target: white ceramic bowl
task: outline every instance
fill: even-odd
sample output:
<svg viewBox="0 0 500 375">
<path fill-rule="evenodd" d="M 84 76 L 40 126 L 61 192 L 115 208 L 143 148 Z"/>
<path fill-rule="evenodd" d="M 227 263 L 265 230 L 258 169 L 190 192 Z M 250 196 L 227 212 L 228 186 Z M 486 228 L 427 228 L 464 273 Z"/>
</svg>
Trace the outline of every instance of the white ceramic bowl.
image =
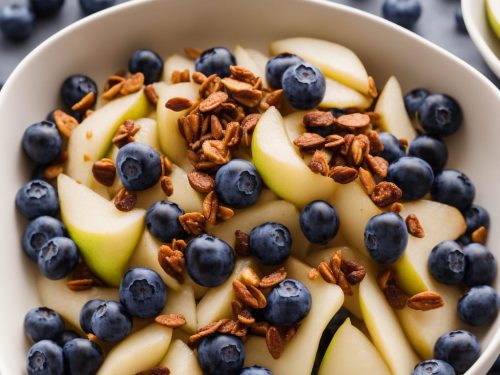
<svg viewBox="0 0 500 375">
<path fill-rule="evenodd" d="M 488 22 L 486 14 L 485 1 L 483 0 L 462 0 L 461 5 L 464 19 L 469 35 L 490 68 L 500 79 L 500 41 L 493 32 Z"/>
<path fill-rule="evenodd" d="M 126 64 L 131 53 L 139 47 L 149 47 L 165 55 L 181 51 L 186 46 L 207 47 L 215 45 L 233 46 L 237 43 L 265 51 L 270 41 L 287 36 L 307 36 L 325 38 L 348 46 L 357 53 L 380 85 L 391 75 L 396 75 L 405 91 L 420 86 L 453 95 L 463 106 L 465 123 L 460 132 L 447 140 L 451 154 L 450 166 L 459 168 L 469 175 L 477 186 L 477 202 L 487 207 L 491 213 L 492 227 L 489 245 L 500 260 L 500 201 L 497 196 L 500 171 L 496 164 L 500 158 L 499 144 L 500 92 L 478 72 L 450 54 L 410 32 L 369 14 L 324 1 L 282 0 L 213 0 L 209 1 L 187 0 L 143 0 L 130 2 L 77 22 L 43 43 L 22 62 L 8 80 L 0 95 L 0 111 L 4 133 L 0 140 L 1 159 L 0 172 L 2 179 L 0 200 L 3 213 L 0 217 L 2 251 L 0 266 L 0 374 L 16 375 L 24 372 L 27 341 L 24 337 L 22 324 L 25 311 L 38 304 L 34 279 L 35 269 L 21 252 L 19 241 L 24 222 L 15 211 L 14 198 L 19 187 L 26 182 L 30 174 L 21 151 L 21 139 L 24 128 L 44 117 L 47 112 L 58 105 L 58 93 L 62 79 L 73 73 L 86 73 L 101 84 L 107 75 Z M 483 354 L 467 374 L 484 375 L 498 354 L 500 347 L 499 319 L 488 331 L 480 332 Z"/>
</svg>

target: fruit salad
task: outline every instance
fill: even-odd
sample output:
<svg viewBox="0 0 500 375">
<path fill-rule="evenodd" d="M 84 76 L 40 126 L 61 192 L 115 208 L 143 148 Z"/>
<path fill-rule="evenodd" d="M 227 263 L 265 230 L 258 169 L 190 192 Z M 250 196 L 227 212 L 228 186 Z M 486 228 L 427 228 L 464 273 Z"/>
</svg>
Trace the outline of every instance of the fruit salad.
<svg viewBox="0 0 500 375">
<path fill-rule="evenodd" d="M 352 50 L 329 41 L 298 37 L 271 42 L 269 56 L 244 47 L 185 48 L 185 56 L 173 54 L 164 61 L 156 52 L 145 48 L 133 53 L 127 68 L 109 76 L 102 89 L 88 76 L 79 73 L 63 79 L 60 94 L 65 107 L 51 111 L 46 119 L 27 127 L 22 140 L 23 151 L 35 167 L 31 181 L 20 188 L 15 200 L 19 213 L 28 220 L 21 241 L 25 255 L 39 267 L 36 282 L 41 304 L 25 313 L 24 330 L 32 345 L 26 353 L 27 374 L 274 375 L 381 375 L 464 374 L 480 356 L 480 344 L 474 327 L 491 325 L 498 313 L 499 297 L 491 285 L 496 275 L 497 264 L 486 243 L 490 222 L 487 210 L 474 203 L 475 186 L 463 172 L 446 168 L 448 153 L 445 141 L 463 125 L 461 107 L 453 97 L 419 87 L 404 95 L 395 76 L 379 87 Z"/>
</svg>

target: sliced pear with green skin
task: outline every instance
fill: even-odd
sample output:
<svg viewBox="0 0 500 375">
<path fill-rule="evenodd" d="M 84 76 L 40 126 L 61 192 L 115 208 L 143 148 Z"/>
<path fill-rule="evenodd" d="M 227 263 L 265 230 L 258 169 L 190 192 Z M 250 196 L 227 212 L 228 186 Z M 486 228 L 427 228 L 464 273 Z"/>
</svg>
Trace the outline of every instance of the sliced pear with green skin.
<svg viewBox="0 0 500 375">
<path fill-rule="evenodd" d="M 261 117 L 254 131 L 252 139 L 252 153 L 255 166 L 267 186 L 277 195 L 299 207 L 303 207 L 314 200 L 320 199 L 324 200 L 332 196 L 337 184 L 330 178 L 312 172 L 297 153 L 292 142 L 288 138 L 281 115 L 275 107 L 270 107 Z"/>
<path fill-rule="evenodd" d="M 369 339 L 358 329 L 352 325 L 349 317 L 340 327 L 335 334 L 324 356 L 319 369 L 318 375 L 386 375 L 390 373 L 389 369 Z"/>
<path fill-rule="evenodd" d="M 249 55 L 253 60 L 258 67 L 260 72 L 262 72 L 262 76 L 261 77 L 263 81 L 264 86 L 267 87 L 269 86 L 267 81 L 266 74 L 266 67 L 267 63 L 270 58 L 261 52 L 257 50 L 249 48 L 246 48 L 246 50 Z"/>
<path fill-rule="evenodd" d="M 170 344 L 167 354 L 161 361 L 158 366 L 168 368 L 170 372 L 170 375 L 204 375 L 201 369 L 199 366 L 196 354 L 181 340 L 177 339 Z"/>
<path fill-rule="evenodd" d="M 496 35 L 499 39 L 500 41 L 500 2 L 497 0 L 486 0 L 486 11 L 489 23 Z"/>
<path fill-rule="evenodd" d="M 168 291 L 167 302 L 161 314 L 182 314 L 186 320 L 186 324 L 180 328 L 189 333 L 195 333 L 197 329 L 197 325 L 196 304 L 193 287 L 188 284 L 182 284 L 178 290 L 174 290 L 172 289 Z"/>
<path fill-rule="evenodd" d="M 124 375 L 134 375 L 143 371 L 149 370 L 157 365 L 167 353 L 170 343 L 173 329 L 154 323 L 132 334 L 122 341 L 117 344 L 109 353 L 96 375 L 113 375 L 117 374 Z"/>
<path fill-rule="evenodd" d="M 313 367 L 316 354 L 321 336 L 328 323 L 342 305 L 344 297 L 342 290 L 338 286 L 324 282 L 321 278 L 314 280 L 308 278 L 310 267 L 291 256 L 286 262 L 284 266 L 287 271 L 287 277 L 295 279 L 304 284 L 311 293 L 312 303 L 310 312 L 301 322 L 296 334 L 293 339 L 285 344 L 283 352 L 279 359 L 273 359 L 268 350 L 264 338 L 251 335 L 245 345 L 245 366 L 258 365 L 268 368 L 275 374 L 298 375 L 310 374 Z"/>
<path fill-rule="evenodd" d="M 162 81 L 163 81 L 169 84 L 173 83 L 171 79 L 173 71 L 183 71 L 186 69 L 188 69 L 191 75 L 195 70 L 195 64 L 194 60 L 188 58 L 177 54 L 173 54 L 166 59 L 164 63 L 164 67 Z"/>
<path fill-rule="evenodd" d="M 370 107 L 373 101 L 373 100 L 370 96 L 364 95 L 357 91 L 335 80 L 325 77 L 326 87 L 325 94 L 319 107 L 326 108 L 353 108 L 366 109 Z"/>
<path fill-rule="evenodd" d="M 265 70 L 262 70 L 261 68 L 248 52 L 247 50 L 239 45 L 236 45 L 233 51 L 238 66 L 242 66 L 250 70 L 255 76 L 260 77 L 265 77 Z"/>
<path fill-rule="evenodd" d="M 92 164 L 103 157 L 111 146 L 111 140 L 119 126 L 125 121 L 129 119 L 136 119 L 145 116 L 149 109 L 149 104 L 142 90 L 138 92 L 109 102 L 86 119 L 77 127 L 73 131 L 68 144 L 68 159 L 65 171 L 69 176 L 85 185 L 89 185 L 91 174 Z M 88 138 L 88 134 L 93 135 Z"/>
<path fill-rule="evenodd" d="M 341 45 L 324 40 L 301 37 L 278 40 L 270 44 L 270 50 L 273 55 L 285 52 L 293 53 L 304 59 L 304 60 L 317 66 L 325 75 L 366 95 L 369 93 L 368 75 L 364 66 L 356 54 L 351 50 Z"/>
<path fill-rule="evenodd" d="M 411 122 L 406 110 L 404 103 L 402 91 L 399 83 L 395 76 L 389 78 L 378 99 L 374 111 L 380 115 L 380 119 L 377 121 L 382 131 L 386 131 L 391 133 L 398 138 L 405 138 L 411 142 L 417 135 L 416 131 Z"/>
<path fill-rule="evenodd" d="M 137 209 L 127 212 L 120 211 L 110 202 L 88 188 L 65 175 L 60 174 L 57 181 L 62 220 L 66 226 L 71 237 L 79 248 L 80 252 L 86 263 L 95 274 L 109 285 L 118 286 L 125 271 L 129 259 L 143 231 L 145 211 L 141 209 Z"/>
</svg>

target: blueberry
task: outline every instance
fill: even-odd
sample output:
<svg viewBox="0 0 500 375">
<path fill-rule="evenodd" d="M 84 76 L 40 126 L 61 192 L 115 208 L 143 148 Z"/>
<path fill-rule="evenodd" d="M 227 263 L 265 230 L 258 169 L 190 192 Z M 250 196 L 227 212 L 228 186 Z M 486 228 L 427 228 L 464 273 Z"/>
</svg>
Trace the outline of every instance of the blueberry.
<svg viewBox="0 0 500 375">
<path fill-rule="evenodd" d="M 94 102 L 93 101 L 92 106 L 95 104 L 97 96 L 97 86 L 95 82 L 90 78 L 84 75 L 79 74 L 75 74 L 70 76 L 66 78 L 61 87 L 61 96 L 62 100 L 69 110 L 70 109 L 88 94 L 92 91 L 95 95 Z"/>
<path fill-rule="evenodd" d="M 146 225 L 152 235 L 164 242 L 170 242 L 174 239 L 181 239 L 186 237 L 186 233 L 183 229 L 179 221 L 179 217 L 184 214 L 184 211 L 175 203 L 164 200 L 162 201 L 158 201 L 148 208 L 146 215 Z"/>
<path fill-rule="evenodd" d="M 380 140 L 384 147 L 384 150 L 377 155 L 387 160 L 390 164 L 398 160 L 405 155 L 405 150 L 403 146 L 399 140 L 395 136 L 390 133 L 386 132 L 382 132 L 378 134 Z"/>
<path fill-rule="evenodd" d="M 467 30 L 463 16 L 463 14 L 462 9 L 460 4 L 458 4 L 455 9 L 455 15 L 454 13 L 455 18 L 455 22 L 456 28 L 460 33 L 466 34 Z"/>
<path fill-rule="evenodd" d="M 55 237 L 62 237 L 66 236 L 66 228 L 62 222 L 50 216 L 41 216 L 27 224 L 22 236 L 22 247 L 25 253 L 31 260 L 36 261 L 38 260 L 38 254 L 47 241 Z"/>
<path fill-rule="evenodd" d="M 61 347 L 64 347 L 65 344 L 70 341 L 76 338 L 80 338 L 80 337 L 75 331 L 71 330 L 64 330 L 62 334 L 61 335 L 57 337 L 56 343 Z"/>
<path fill-rule="evenodd" d="M 282 53 L 270 59 L 266 64 L 266 78 L 268 83 L 271 88 L 278 89 L 282 89 L 282 78 L 284 73 L 289 67 L 303 62 L 303 59 L 294 54 L 288 53 Z"/>
<path fill-rule="evenodd" d="M 165 305 L 167 297 L 167 291 L 163 282 L 159 275 L 153 270 L 146 268 L 137 267 L 127 271 L 121 282 L 119 290 L 120 302 L 126 309 L 131 316 L 142 318 L 150 318 L 156 316 L 161 312 Z"/>
<path fill-rule="evenodd" d="M 47 166 L 45 165 L 38 165 L 33 169 L 30 180 L 43 180 L 49 182 L 49 180 L 45 178 L 45 173 Z"/>
<path fill-rule="evenodd" d="M 4 6 L 0 11 L 0 30 L 8 40 L 18 42 L 27 39 L 31 34 L 34 28 L 34 24 L 35 18 L 33 13 L 28 5 L 16 3 Z"/>
<path fill-rule="evenodd" d="M 471 243 L 472 242 L 471 237 L 466 234 L 464 234 L 460 236 L 456 241 L 458 243 L 462 246 L 465 246 Z"/>
<path fill-rule="evenodd" d="M 29 310 L 24 319 L 24 331 L 26 335 L 31 341 L 36 342 L 43 340 L 55 340 L 64 332 L 64 322 L 62 318 L 58 313 L 51 309 L 46 307 L 39 307 Z"/>
<path fill-rule="evenodd" d="M 408 234 L 406 224 L 399 215 L 391 212 L 385 212 L 371 218 L 366 225 L 364 235 L 364 243 L 371 257 L 379 263 L 384 264 L 392 263 L 401 257 L 406 247 L 408 240 Z"/>
<path fill-rule="evenodd" d="M 230 65 L 236 65 L 236 60 L 234 56 L 228 48 L 222 47 L 215 47 L 204 51 L 195 61 L 195 70 L 204 74 L 208 77 L 213 74 L 217 74 L 221 77 L 228 77 L 230 74 Z"/>
<path fill-rule="evenodd" d="M 453 206 L 462 211 L 470 207 L 475 197 L 475 188 L 472 182 L 464 173 L 451 169 L 445 169 L 435 177 L 431 193 L 433 200 Z"/>
<path fill-rule="evenodd" d="M 114 5 L 116 1 L 117 0 L 79 0 L 82 10 L 87 14 L 92 14 L 110 7 Z"/>
<path fill-rule="evenodd" d="M 464 283 L 469 287 L 481 285 L 491 285 L 495 278 L 497 271 L 497 265 L 495 257 L 488 248 L 478 243 L 471 243 L 463 248 L 466 263 L 465 268 Z"/>
<path fill-rule="evenodd" d="M 495 319 L 498 314 L 500 300 L 495 289 L 486 285 L 473 287 L 459 300 L 457 308 L 458 315 L 461 320 L 466 323 L 473 326 L 481 326 L 490 325 Z"/>
<path fill-rule="evenodd" d="M 244 346 L 239 338 L 232 335 L 222 334 L 216 334 L 202 339 L 198 347 L 198 361 L 200 366 L 206 375 L 238 375 L 242 371 L 245 354 Z"/>
<path fill-rule="evenodd" d="M 332 207 L 328 202 L 318 200 L 310 203 L 301 210 L 300 217 L 300 226 L 303 233 L 307 239 L 311 242 L 319 244 L 325 244 L 330 240 L 334 238 L 338 231 L 339 227 L 339 220 L 338 215 L 334 207 Z"/>
<path fill-rule="evenodd" d="M 100 299 L 94 299 L 86 302 L 82 307 L 80 311 L 79 323 L 82 330 L 86 333 L 92 333 L 91 324 L 91 320 L 93 315 L 95 311 L 104 301 Z"/>
<path fill-rule="evenodd" d="M 491 368 L 487 374 L 488 375 L 500 375 L 500 355 L 496 360 Z"/>
<path fill-rule="evenodd" d="M 38 265 L 41 272 L 44 276 L 52 280 L 59 280 L 69 275 L 76 267 L 79 260 L 79 252 L 74 242 L 70 238 L 64 237 L 54 237 L 46 242 L 38 254 Z"/>
<path fill-rule="evenodd" d="M 3 87 L 5 84 L 6 83 L 2 80 L 0 80 L 0 91 L 1 91 Z"/>
<path fill-rule="evenodd" d="M 30 4 L 33 11 L 37 17 L 51 17 L 58 13 L 64 4 L 64 0 L 30 0 Z"/>
<path fill-rule="evenodd" d="M 43 215 L 54 216 L 59 212 L 59 203 L 57 193 L 54 187 L 45 181 L 39 180 L 32 180 L 19 189 L 16 195 L 16 206 L 17 208 L 23 216 L 31 220 Z"/>
<path fill-rule="evenodd" d="M 307 63 L 300 63 L 290 67 L 283 73 L 282 84 L 284 94 L 288 102 L 294 107 L 302 110 L 311 109 L 318 106 L 321 102 L 324 96 L 326 88 L 325 78 L 320 70 L 316 67 Z"/>
<path fill-rule="evenodd" d="M 434 174 L 430 165 L 422 159 L 410 156 L 406 156 L 389 165 L 387 180 L 396 184 L 402 191 L 402 198 L 408 200 L 416 200 L 422 198 L 430 192 L 434 179 Z"/>
<path fill-rule="evenodd" d="M 254 204 L 258 199 L 261 193 L 263 185 L 262 179 L 252 163 L 242 159 L 234 159 L 217 170 L 215 177 L 216 185 L 216 193 L 220 202 L 234 208 L 244 208 Z"/>
<path fill-rule="evenodd" d="M 116 342 L 121 340 L 128 336 L 132 328 L 132 318 L 121 304 L 115 301 L 110 300 L 102 303 L 95 309 L 91 319 L 91 330 L 96 336 L 102 340 L 110 342 Z"/>
<path fill-rule="evenodd" d="M 462 124 L 462 113 L 460 105 L 450 96 L 442 94 L 431 94 L 424 99 L 419 107 L 417 112 L 418 118 L 423 129 L 428 133 L 432 135 L 443 136 L 447 136 L 456 132 Z"/>
<path fill-rule="evenodd" d="M 433 277 L 438 281 L 445 284 L 456 284 L 462 282 L 465 272 L 465 256 L 459 244 L 454 241 L 443 241 L 434 247 L 428 259 L 428 268 Z"/>
<path fill-rule="evenodd" d="M 345 108 L 332 108 L 329 110 L 335 118 L 337 118 L 344 115 L 348 114 L 348 110 Z"/>
<path fill-rule="evenodd" d="M 430 93 L 427 89 L 421 88 L 416 88 L 411 91 L 404 96 L 404 102 L 408 115 L 413 119 L 416 115 L 417 111 L 419 107 L 423 101 Z"/>
<path fill-rule="evenodd" d="M 451 365 L 444 361 L 435 359 L 426 360 L 417 364 L 412 373 L 412 375 L 456 375 L 455 371 Z"/>
<path fill-rule="evenodd" d="M 470 235 L 476 230 L 482 226 L 489 230 L 490 224 L 490 220 L 489 213 L 481 206 L 475 204 L 463 212 L 464 217 L 467 225 L 467 229 L 466 233 Z"/>
<path fill-rule="evenodd" d="M 382 7 L 382 13 L 384 18 L 401 26 L 409 29 L 413 27 L 421 16 L 422 9 L 419 0 L 385 0 Z"/>
<path fill-rule="evenodd" d="M 312 298 L 308 289 L 300 282 L 294 279 L 285 279 L 271 290 L 267 296 L 267 305 L 264 310 L 264 316 L 266 321 L 274 325 L 283 326 L 290 326 L 295 324 L 302 320 L 310 311 L 312 302 Z"/>
<path fill-rule="evenodd" d="M 61 153 L 63 146 L 63 140 L 54 123 L 47 121 L 41 121 L 30 126 L 26 129 L 23 135 L 22 144 L 25 155 L 32 161 L 36 163 L 45 164 L 51 163 L 58 158 Z"/>
<path fill-rule="evenodd" d="M 97 344 L 87 339 L 77 338 L 70 341 L 64 345 L 63 350 L 66 371 L 68 372 L 68 375 L 94 375 L 102 364 L 104 357 L 101 349 Z"/>
<path fill-rule="evenodd" d="M 160 154 L 153 148 L 145 143 L 135 142 L 131 142 L 120 148 L 116 160 L 117 171 L 123 185 L 127 190 L 136 191 L 140 191 L 145 190 L 153 186 L 159 181 L 162 171 Z"/>
<path fill-rule="evenodd" d="M 427 135 L 420 135 L 411 142 L 407 155 L 417 157 L 427 162 L 431 167 L 435 173 L 441 172 L 446 164 L 448 157 L 448 151 L 445 143 L 439 138 Z"/>
<path fill-rule="evenodd" d="M 154 51 L 149 49 L 139 49 L 134 52 L 129 60 L 129 70 L 131 73 L 135 73 L 139 72 L 143 73 L 145 80 L 145 84 L 150 84 L 159 81 L 161 78 L 163 70 L 163 61 L 161 57 Z"/>
<path fill-rule="evenodd" d="M 188 273 L 195 282 L 203 286 L 210 287 L 214 287 L 220 285 L 229 277 L 233 270 L 235 261 L 232 248 L 227 243 L 220 239 L 206 234 L 203 234 L 196 237 L 189 242 L 187 247 L 184 252 L 186 269 Z"/>
<path fill-rule="evenodd" d="M 250 366 L 252 367 L 247 367 L 242 370 L 239 374 L 240 375 L 273 375 L 273 372 L 266 368 L 259 366 Z"/>
<path fill-rule="evenodd" d="M 273 222 L 268 222 L 253 228 L 249 235 L 249 246 L 250 254 L 257 258 L 258 261 L 265 265 L 277 265 L 284 262 L 290 254 L 292 245 L 292 239 L 289 230 L 281 224 Z"/>
<path fill-rule="evenodd" d="M 64 369 L 63 350 L 54 342 L 50 340 L 43 340 L 34 344 L 29 350 L 27 354 L 27 363 L 26 370 L 28 375 L 61 375 L 65 374 Z"/>
<path fill-rule="evenodd" d="M 480 353 L 480 344 L 476 337 L 470 332 L 463 330 L 458 330 L 441 335 L 437 341 L 434 348 L 434 357 L 450 364 L 456 372 L 461 374 L 467 371 L 479 357 Z"/>
</svg>

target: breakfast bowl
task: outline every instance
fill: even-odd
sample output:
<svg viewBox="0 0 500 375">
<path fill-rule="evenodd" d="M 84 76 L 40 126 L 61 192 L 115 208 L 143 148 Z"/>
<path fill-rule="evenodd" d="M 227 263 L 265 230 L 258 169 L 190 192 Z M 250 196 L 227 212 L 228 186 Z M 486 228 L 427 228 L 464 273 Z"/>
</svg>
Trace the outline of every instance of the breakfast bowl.
<svg viewBox="0 0 500 375">
<path fill-rule="evenodd" d="M 145 0 L 126 3 L 81 20 L 55 35 L 35 49 L 14 71 L 0 93 L 0 109 L 7 134 L 0 142 L 5 158 L 0 168 L 4 178 L 2 199 L 4 210 L 1 220 L 4 236 L 4 251 L 0 265 L 1 295 L 4 307 L 0 312 L 1 331 L 0 348 L 0 374 L 23 374 L 26 367 L 26 354 L 30 344 L 23 331 L 23 321 L 26 311 L 41 304 L 37 289 L 38 269 L 22 252 L 20 240 L 26 221 L 15 209 L 16 192 L 30 179 L 32 170 L 22 152 L 21 141 L 26 127 L 44 118 L 53 109 L 63 105 L 58 99 L 62 81 L 72 74 L 81 73 L 93 78 L 101 86 L 108 76 L 126 65 L 131 54 L 139 48 L 150 48 L 164 57 L 183 51 L 186 47 L 207 48 L 218 46 L 234 47 L 238 45 L 267 54 L 270 42 L 284 38 L 303 37 L 327 40 L 347 47 L 357 55 L 381 90 L 393 75 L 405 93 L 417 87 L 424 87 L 431 91 L 449 94 L 460 103 L 463 113 L 463 125 L 456 134 L 446 138 L 450 157 L 446 168 L 456 168 L 469 176 L 476 186 L 475 203 L 487 208 L 491 218 L 491 227 L 488 233 L 488 246 L 496 256 L 500 256 L 500 235 L 496 228 L 500 218 L 500 208 L 495 181 L 500 181 L 500 170 L 492 164 L 499 157 L 498 142 L 500 131 L 496 125 L 500 114 L 500 91 L 482 75 L 459 59 L 412 33 L 381 19 L 345 6 L 323 1 L 281 0 L 257 0 L 250 2 L 242 0 L 201 2 L 196 0 Z M 471 329 L 481 341 L 481 356 L 465 374 L 484 375 L 495 360 L 500 350 L 500 323 L 498 319 L 486 329 Z M 398 358 L 398 347 L 391 349 L 387 339 L 374 339 L 393 373 L 397 375 L 408 373 L 408 368 L 401 365 L 406 359 L 404 354 Z M 384 309 L 375 303 L 371 315 L 371 335 L 381 328 L 373 321 L 384 321 Z M 426 339 L 414 334 L 413 344 L 420 353 L 430 351 L 418 343 Z M 443 231 L 450 223 L 434 221 L 433 226 Z M 420 321 L 409 319 L 406 324 L 406 332 L 412 331 L 410 326 Z M 292 370 L 285 375 L 305 375 L 299 370 Z M 448 324 L 444 319 L 433 323 L 438 327 Z M 500 285 L 497 278 L 493 286 L 499 291 Z M 137 364 L 141 362 L 140 356 L 132 356 Z M 69 292 L 61 291 L 61 298 L 65 299 Z"/>
</svg>

